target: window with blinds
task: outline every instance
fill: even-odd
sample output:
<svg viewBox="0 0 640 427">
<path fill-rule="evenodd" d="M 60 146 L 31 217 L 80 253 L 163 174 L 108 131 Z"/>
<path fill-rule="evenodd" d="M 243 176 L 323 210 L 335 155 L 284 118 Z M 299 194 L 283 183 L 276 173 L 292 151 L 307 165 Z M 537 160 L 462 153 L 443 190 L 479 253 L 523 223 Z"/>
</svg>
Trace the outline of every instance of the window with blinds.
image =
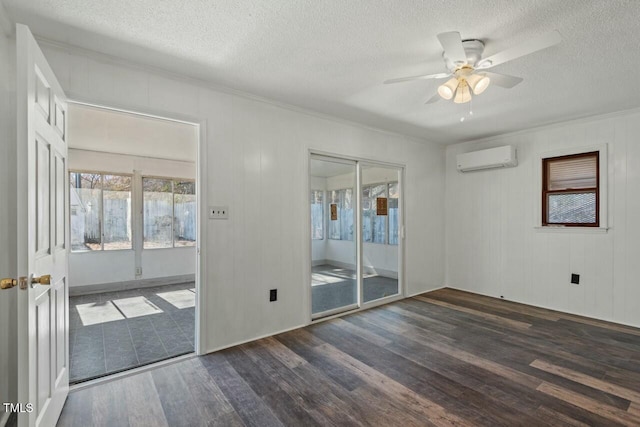
<svg viewBox="0 0 640 427">
<path fill-rule="evenodd" d="M 542 211 L 543 225 L 588 226 L 599 227 L 599 152 L 594 152 L 543 159 L 543 178 Z"/>
</svg>

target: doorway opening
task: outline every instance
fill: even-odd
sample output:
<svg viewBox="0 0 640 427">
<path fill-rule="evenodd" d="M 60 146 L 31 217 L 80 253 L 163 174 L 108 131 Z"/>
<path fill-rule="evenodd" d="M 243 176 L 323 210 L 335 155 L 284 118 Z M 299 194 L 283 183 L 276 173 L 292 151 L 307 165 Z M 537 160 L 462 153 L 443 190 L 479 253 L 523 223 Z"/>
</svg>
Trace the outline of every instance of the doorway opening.
<svg viewBox="0 0 640 427">
<path fill-rule="evenodd" d="M 384 300 L 399 296 L 402 291 L 402 255 L 403 242 L 401 230 L 403 229 L 402 168 L 393 165 L 312 154 L 310 161 L 311 269 L 311 311 L 313 320 L 379 303 Z"/>
<path fill-rule="evenodd" d="M 195 124 L 70 102 L 68 133 L 69 146 L 68 165 L 69 172 L 68 221 L 70 240 L 69 265 L 69 339 L 70 383 L 78 383 L 194 352 L 196 328 L 197 211 L 197 158 L 200 127 Z"/>
</svg>

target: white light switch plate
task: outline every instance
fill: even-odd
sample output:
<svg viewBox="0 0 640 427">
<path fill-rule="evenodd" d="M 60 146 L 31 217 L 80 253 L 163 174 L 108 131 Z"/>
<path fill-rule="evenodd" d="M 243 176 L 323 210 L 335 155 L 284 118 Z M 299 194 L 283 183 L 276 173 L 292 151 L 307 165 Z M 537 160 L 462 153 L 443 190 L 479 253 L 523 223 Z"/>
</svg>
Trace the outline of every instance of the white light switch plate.
<svg viewBox="0 0 640 427">
<path fill-rule="evenodd" d="M 209 214 L 209 219 L 228 219 L 228 216 L 229 210 L 228 206 L 211 206 L 208 208 Z"/>
</svg>

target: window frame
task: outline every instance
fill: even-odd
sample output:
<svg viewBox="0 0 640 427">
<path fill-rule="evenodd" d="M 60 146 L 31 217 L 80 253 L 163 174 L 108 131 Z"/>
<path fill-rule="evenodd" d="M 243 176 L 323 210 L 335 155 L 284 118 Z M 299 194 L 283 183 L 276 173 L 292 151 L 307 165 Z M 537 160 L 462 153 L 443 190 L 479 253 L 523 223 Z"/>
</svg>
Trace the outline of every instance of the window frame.
<svg viewBox="0 0 640 427">
<path fill-rule="evenodd" d="M 175 182 L 192 182 L 196 187 L 196 192 L 193 196 L 197 196 L 197 184 L 196 179 L 166 176 L 145 175 L 141 175 L 140 178 L 141 199 L 140 200 L 142 211 L 140 219 L 141 229 L 141 236 L 142 240 L 141 245 L 142 250 L 162 250 L 173 249 L 192 248 L 197 247 L 197 235 L 196 240 L 193 245 L 175 246 Z M 172 182 L 172 210 L 171 233 L 171 246 L 163 247 L 145 247 L 145 238 L 144 233 L 145 229 L 144 216 L 144 196 L 145 192 L 144 187 L 144 179 L 150 179 L 167 180 Z M 198 215 L 197 208 L 196 210 L 196 215 Z"/>
<path fill-rule="evenodd" d="M 322 231 L 322 237 L 318 238 L 313 237 L 313 232 L 312 235 L 312 240 L 316 240 L 319 241 L 327 239 L 327 228 L 326 219 L 327 215 L 324 213 L 327 211 L 326 206 L 326 201 L 327 190 L 321 189 L 315 189 L 311 188 L 310 193 L 314 192 L 318 192 L 322 193 L 322 204 L 321 202 L 322 210 L 322 215 L 321 213 L 322 219 L 321 223 Z M 313 228 L 313 221 L 312 224 Z"/>
<path fill-rule="evenodd" d="M 113 249 L 104 250 L 104 177 L 105 175 L 129 177 L 131 179 L 130 190 L 132 206 L 133 206 L 134 196 L 134 174 L 126 173 L 103 171 L 76 169 L 68 169 L 69 185 L 69 190 L 71 190 L 71 173 L 100 175 L 100 192 L 101 208 L 99 213 L 100 225 L 100 250 L 73 250 L 72 245 L 69 245 L 69 251 L 73 253 L 95 253 L 106 252 L 129 251 L 134 251 L 134 246 L 135 224 L 133 212 L 130 219 L 131 233 L 131 248 Z M 69 232 L 71 235 L 71 197 L 69 196 L 68 204 L 69 206 Z"/>
<path fill-rule="evenodd" d="M 599 227 L 600 211 L 600 167 L 599 169 L 600 157 L 598 151 L 587 152 L 553 157 L 542 158 L 542 177 L 543 181 L 542 186 L 542 226 L 548 226 L 586 227 Z M 595 156 L 596 162 L 596 187 L 574 189 L 570 188 L 559 190 L 548 190 L 549 169 L 548 165 L 553 162 L 565 160 L 571 160 L 583 158 L 590 158 Z M 549 211 L 548 210 L 548 196 L 555 194 L 586 194 L 589 193 L 595 193 L 595 223 L 569 223 L 565 222 L 553 223 L 548 222 Z"/>
<path fill-rule="evenodd" d="M 532 215 L 534 221 L 532 225 L 538 232 L 565 233 L 580 233 L 584 234 L 599 233 L 607 233 L 609 229 L 608 216 L 608 143 L 585 144 L 584 146 L 577 146 L 534 153 L 533 160 L 538 162 L 532 169 L 533 183 L 530 191 L 535 191 L 532 206 L 533 210 Z M 544 226 L 543 217 L 542 201 L 543 179 L 543 160 L 547 158 L 589 153 L 590 152 L 599 152 L 598 164 L 599 188 L 598 202 L 599 212 L 599 225 L 596 227 L 591 224 L 587 226 L 579 225 L 566 226 L 552 223 Z"/>
<path fill-rule="evenodd" d="M 343 224 L 340 215 L 338 215 L 338 220 L 340 223 L 338 229 L 340 237 L 336 238 L 331 237 L 331 229 L 330 206 L 333 199 L 330 195 L 334 191 L 338 193 L 339 202 L 337 204 L 338 206 L 343 205 L 346 198 L 347 190 L 351 190 L 352 194 L 352 209 L 355 214 L 356 206 L 354 196 L 357 197 L 353 187 L 348 187 L 344 188 L 340 188 L 327 190 L 324 190 L 327 196 L 325 204 L 330 209 L 325 209 L 326 215 L 326 232 L 327 240 L 344 241 L 353 242 L 356 238 L 355 230 L 357 221 L 355 217 L 352 225 L 355 229 L 351 232 L 352 236 L 352 239 L 342 239 L 342 228 Z M 342 191 L 344 194 L 340 195 Z"/>
<path fill-rule="evenodd" d="M 398 243 L 390 243 L 390 229 L 389 227 L 390 223 L 389 218 L 389 214 L 387 214 L 385 220 L 385 231 L 384 242 L 365 241 L 363 237 L 363 243 L 394 246 L 398 246 Z M 390 185 L 395 184 L 399 185 L 399 181 L 384 181 L 375 183 L 363 184 L 362 187 L 363 193 L 365 188 L 373 187 L 383 185 L 385 186 L 385 195 L 388 204 L 390 197 Z M 372 207 L 373 210 L 373 204 Z"/>
</svg>

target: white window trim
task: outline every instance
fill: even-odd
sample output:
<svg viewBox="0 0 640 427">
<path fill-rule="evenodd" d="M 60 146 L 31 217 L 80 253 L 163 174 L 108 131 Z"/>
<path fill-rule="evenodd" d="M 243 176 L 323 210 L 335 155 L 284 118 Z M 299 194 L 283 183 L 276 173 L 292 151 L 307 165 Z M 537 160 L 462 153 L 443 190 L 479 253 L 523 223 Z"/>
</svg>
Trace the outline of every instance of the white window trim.
<svg viewBox="0 0 640 427">
<path fill-rule="evenodd" d="M 323 207 L 322 216 L 322 237 L 320 238 L 313 238 L 313 236 L 312 235 L 312 240 L 321 241 L 326 239 L 326 226 L 325 222 L 326 213 L 325 215 L 326 209 L 326 195 L 327 191 L 323 189 L 317 189 L 311 188 L 310 192 L 317 191 L 322 192 L 322 209 Z"/>
<path fill-rule="evenodd" d="M 534 215 L 535 220 L 534 229 L 544 232 L 575 233 L 606 233 L 609 228 L 608 223 L 608 144 L 602 144 L 567 148 L 538 153 L 536 159 L 536 163 L 534 169 L 535 192 Z M 556 225 L 542 226 L 542 193 L 543 189 L 542 176 L 542 169 L 543 159 L 578 154 L 586 153 L 590 152 L 599 152 L 599 227 L 579 227 Z"/>
</svg>

